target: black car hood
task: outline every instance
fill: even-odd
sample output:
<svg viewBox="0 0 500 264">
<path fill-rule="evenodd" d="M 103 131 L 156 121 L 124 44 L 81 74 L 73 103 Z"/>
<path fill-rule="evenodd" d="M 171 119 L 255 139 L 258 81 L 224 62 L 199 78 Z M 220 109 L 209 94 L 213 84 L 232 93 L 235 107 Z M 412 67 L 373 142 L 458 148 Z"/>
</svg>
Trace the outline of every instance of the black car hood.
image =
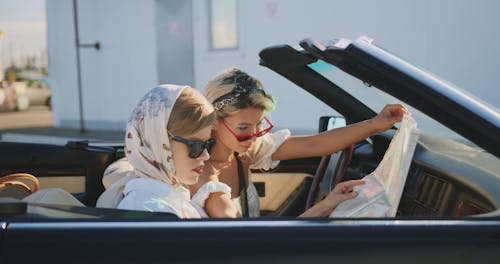
<svg viewBox="0 0 500 264">
<path fill-rule="evenodd" d="M 310 39 L 304 39 L 299 43 L 301 48 L 293 48 L 287 45 L 274 46 L 262 50 L 259 55 L 261 59 L 260 64 L 269 68 L 285 77 L 303 88 L 333 108 L 353 122 L 357 122 L 373 117 L 376 113 L 336 85 L 307 66 L 319 59 L 331 64 L 369 85 L 377 88 L 391 95 L 412 106 L 500 158 L 500 115 L 496 109 L 490 108 L 483 103 L 452 85 L 421 69 L 410 64 L 381 48 L 373 44 L 373 40 L 367 37 L 361 37 L 354 41 L 343 39 L 334 39 L 328 42 L 320 43 Z"/>
</svg>

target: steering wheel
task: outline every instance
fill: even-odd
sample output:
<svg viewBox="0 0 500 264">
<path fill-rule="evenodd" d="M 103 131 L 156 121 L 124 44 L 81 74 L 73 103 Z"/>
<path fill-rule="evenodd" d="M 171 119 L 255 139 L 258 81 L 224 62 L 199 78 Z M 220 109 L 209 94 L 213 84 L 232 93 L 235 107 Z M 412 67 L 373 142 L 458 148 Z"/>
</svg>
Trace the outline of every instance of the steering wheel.
<svg viewBox="0 0 500 264">
<path fill-rule="evenodd" d="M 351 145 L 341 151 L 329 155 L 323 156 L 315 173 L 308 195 L 306 203 L 306 210 L 313 206 L 317 202 L 321 200 L 333 190 L 337 183 L 341 182 L 345 175 L 353 153 L 354 145 Z"/>
</svg>

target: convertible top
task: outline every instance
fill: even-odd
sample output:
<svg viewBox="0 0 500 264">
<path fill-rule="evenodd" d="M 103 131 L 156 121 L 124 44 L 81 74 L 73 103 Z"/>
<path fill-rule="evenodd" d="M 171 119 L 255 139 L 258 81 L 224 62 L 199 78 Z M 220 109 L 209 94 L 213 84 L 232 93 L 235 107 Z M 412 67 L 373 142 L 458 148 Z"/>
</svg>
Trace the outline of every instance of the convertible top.
<svg viewBox="0 0 500 264">
<path fill-rule="evenodd" d="M 300 48 L 293 48 L 287 45 L 269 47 L 260 52 L 261 64 L 282 75 L 325 102 L 329 101 L 331 106 L 338 110 L 341 114 L 356 122 L 373 117 L 375 113 L 362 103 L 351 96 L 338 86 L 320 74 L 306 66 L 319 60 L 330 64 L 359 79 L 369 86 L 375 87 L 386 92 L 421 111 L 446 126 L 498 157 L 500 156 L 500 114 L 496 111 L 490 109 L 484 103 L 447 82 L 413 65 L 373 44 L 373 39 L 366 37 L 361 37 L 354 41 L 343 39 L 335 39 L 322 43 L 309 39 L 305 39 L 300 42 Z M 331 98 L 337 98 L 335 105 L 331 105 Z M 319 89 L 325 86 L 329 89 Z"/>
</svg>

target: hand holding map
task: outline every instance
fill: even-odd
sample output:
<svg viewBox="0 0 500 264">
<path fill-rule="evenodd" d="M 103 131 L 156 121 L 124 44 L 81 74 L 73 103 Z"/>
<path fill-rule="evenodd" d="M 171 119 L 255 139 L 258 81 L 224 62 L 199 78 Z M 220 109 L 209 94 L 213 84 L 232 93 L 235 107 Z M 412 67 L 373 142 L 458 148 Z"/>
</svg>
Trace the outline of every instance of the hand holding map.
<svg viewBox="0 0 500 264">
<path fill-rule="evenodd" d="M 359 194 L 355 199 L 347 200 L 339 204 L 329 217 L 394 217 L 396 213 L 402 194 L 408 172 L 419 135 L 419 131 L 415 120 L 408 115 L 405 115 L 398 130 L 395 134 L 382 160 L 378 166 L 374 171 L 363 178 L 366 184 L 353 188 Z"/>
</svg>

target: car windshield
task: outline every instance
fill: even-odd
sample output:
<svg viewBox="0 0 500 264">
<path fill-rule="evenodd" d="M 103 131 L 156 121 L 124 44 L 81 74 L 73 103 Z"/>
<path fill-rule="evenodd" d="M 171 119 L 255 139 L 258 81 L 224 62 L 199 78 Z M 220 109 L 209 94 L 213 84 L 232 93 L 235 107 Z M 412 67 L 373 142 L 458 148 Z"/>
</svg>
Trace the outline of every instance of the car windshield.
<svg viewBox="0 0 500 264">
<path fill-rule="evenodd" d="M 408 108 L 411 113 L 413 118 L 417 121 L 419 129 L 425 134 L 453 139 L 472 145 L 475 145 L 457 133 L 436 121 L 427 115 L 396 98 L 376 88 L 370 86 L 357 79 L 338 68 L 322 60 L 318 60 L 317 62 L 307 65 L 313 70 L 320 74 L 327 79 L 341 87 L 348 93 L 356 98 L 377 113 L 388 103 L 402 103 Z M 465 92 L 457 87 L 460 91 Z"/>
</svg>

